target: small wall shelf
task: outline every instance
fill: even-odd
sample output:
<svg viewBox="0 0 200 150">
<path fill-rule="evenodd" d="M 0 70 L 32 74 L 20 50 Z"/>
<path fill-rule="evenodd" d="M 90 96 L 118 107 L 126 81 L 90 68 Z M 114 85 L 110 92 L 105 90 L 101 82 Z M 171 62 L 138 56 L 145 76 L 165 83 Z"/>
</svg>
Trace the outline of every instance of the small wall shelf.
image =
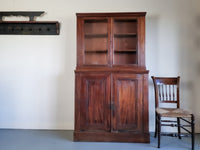
<svg viewBox="0 0 200 150">
<path fill-rule="evenodd" d="M 59 35 L 59 22 L 55 21 L 36 21 L 34 20 L 36 16 L 39 16 L 43 14 L 45 12 L 43 11 L 37 11 L 31 12 L 21 11 L 19 12 L 0 12 L 0 34 L 2 34 L 7 35 L 5 34 L 12 35 Z M 27 16 L 29 17 L 29 21 L 3 21 L 3 17 L 5 16 Z"/>
</svg>

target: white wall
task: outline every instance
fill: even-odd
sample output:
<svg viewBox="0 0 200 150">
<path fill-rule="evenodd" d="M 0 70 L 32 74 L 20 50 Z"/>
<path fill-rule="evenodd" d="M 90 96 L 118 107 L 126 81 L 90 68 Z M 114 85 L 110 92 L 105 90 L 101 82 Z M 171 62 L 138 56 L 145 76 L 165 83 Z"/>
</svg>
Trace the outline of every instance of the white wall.
<svg viewBox="0 0 200 150">
<path fill-rule="evenodd" d="M 200 72 L 200 61 L 198 60 L 200 55 L 200 11 L 198 0 L 167 0 L 107 0 L 39 0 L 0 0 L 0 11 L 46 11 L 45 15 L 36 20 L 59 21 L 61 24 L 60 36 L 16 35 L 0 35 L 0 128 L 46 129 L 73 129 L 74 121 L 74 71 L 76 64 L 76 18 L 75 13 L 80 12 L 130 12 L 147 11 L 146 22 L 146 63 L 151 75 L 160 76 L 174 76 L 181 75 L 182 87 L 182 107 L 194 111 L 196 118 L 196 131 L 200 133 L 200 115 L 198 110 L 200 106 L 199 94 Z M 154 131 L 154 101 L 151 78 L 150 80 L 149 103 L 150 131 Z M 26 20 L 27 18 L 11 18 L 11 20 L 21 19 Z"/>
</svg>

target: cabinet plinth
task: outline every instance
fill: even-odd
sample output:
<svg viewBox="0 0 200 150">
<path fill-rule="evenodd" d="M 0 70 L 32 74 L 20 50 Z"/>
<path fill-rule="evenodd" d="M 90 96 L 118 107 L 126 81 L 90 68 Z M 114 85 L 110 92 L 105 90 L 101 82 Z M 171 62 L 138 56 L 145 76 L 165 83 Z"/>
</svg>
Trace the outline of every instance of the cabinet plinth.
<svg viewBox="0 0 200 150">
<path fill-rule="evenodd" d="M 75 122 L 74 141 L 95 141 L 128 142 L 150 143 L 149 133 L 148 110 L 148 71 L 145 66 L 145 13 L 77 13 L 77 66 L 75 72 Z"/>
</svg>

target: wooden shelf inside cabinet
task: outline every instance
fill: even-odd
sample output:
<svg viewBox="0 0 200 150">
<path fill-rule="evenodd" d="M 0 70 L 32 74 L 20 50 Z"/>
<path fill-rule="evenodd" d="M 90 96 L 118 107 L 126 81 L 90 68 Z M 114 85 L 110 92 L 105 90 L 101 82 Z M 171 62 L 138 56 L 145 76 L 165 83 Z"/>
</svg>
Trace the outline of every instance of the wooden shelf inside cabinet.
<svg viewBox="0 0 200 150">
<path fill-rule="evenodd" d="M 115 49 L 114 52 L 117 53 L 136 53 L 138 51 L 135 49 L 126 49 L 120 50 L 122 49 Z"/>
<path fill-rule="evenodd" d="M 108 37 L 108 34 L 104 33 L 106 34 L 96 34 L 90 33 L 86 33 L 85 36 L 85 38 L 101 38 Z"/>
<path fill-rule="evenodd" d="M 85 50 L 85 53 L 107 53 L 109 51 L 105 50 Z"/>
<path fill-rule="evenodd" d="M 114 19 L 114 22 L 125 23 L 129 23 L 127 22 L 134 23 L 135 22 L 136 24 L 137 20 L 135 19 Z"/>
<path fill-rule="evenodd" d="M 137 37 L 137 33 L 117 33 L 113 35 L 115 36 L 114 37 L 118 38 L 129 37 Z"/>
</svg>

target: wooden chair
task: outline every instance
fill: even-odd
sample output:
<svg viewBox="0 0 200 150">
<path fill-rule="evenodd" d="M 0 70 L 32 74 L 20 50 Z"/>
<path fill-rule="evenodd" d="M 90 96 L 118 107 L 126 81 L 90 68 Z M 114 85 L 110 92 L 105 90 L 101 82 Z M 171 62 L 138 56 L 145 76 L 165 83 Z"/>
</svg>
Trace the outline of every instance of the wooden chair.
<svg viewBox="0 0 200 150">
<path fill-rule="evenodd" d="M 194 115 L 191 113 L 187 111 L 180 108 L 179 95 L 179 91 L 180 77 L 172 77 L 168 78 L 162 77 L 156 77 L 152 76 L 155 92 L 155 118 L 156 116 L 155 123 L 155 133 L 154 137 L 156 138 L 156 137 L 158 133 L 158 148 L 160 148 L 160 139 L 161 135 L 179 137 L 180 140 L 182 136 L 191 136 L 192 150 L 194 150 Z M 178 131 L 177 133 L 170 133 L 166 132 L 166 133 L 161 132 L 161 128 L 162 126 L 166 126 L 177 127 Z M 181 134 L 181 129 L 185 130 L 187 132 L 182 133 Z M 177 118 L 175 120 L 171 119 L 173 118 Z"/>
</svg>

